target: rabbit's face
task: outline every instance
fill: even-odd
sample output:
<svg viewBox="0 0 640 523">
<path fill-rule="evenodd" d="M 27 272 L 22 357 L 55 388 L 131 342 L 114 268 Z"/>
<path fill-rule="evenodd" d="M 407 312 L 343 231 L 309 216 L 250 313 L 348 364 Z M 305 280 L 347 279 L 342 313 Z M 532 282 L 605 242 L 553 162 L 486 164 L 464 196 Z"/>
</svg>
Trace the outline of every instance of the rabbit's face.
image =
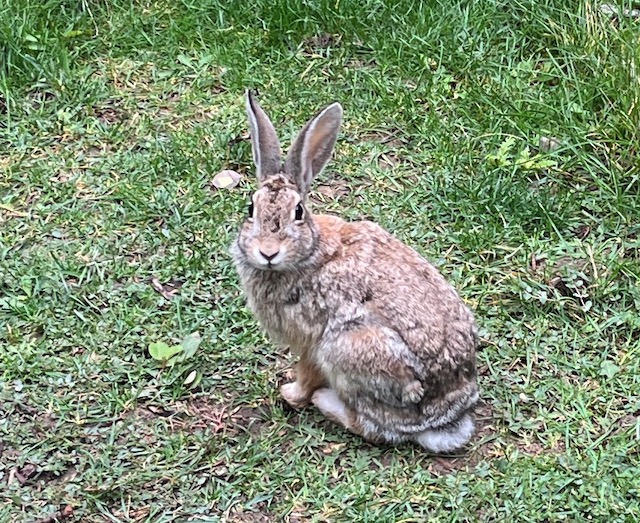
<svg viewBox="0 0 640 523">
<path fill-rule="evenodd" d="M 249 263 L 256 268 L 266 270 L 285 270 L 298 267 L 312 253 L 316 240 L 316 229 L 300 195 L 295 186 L 283 175 L 276 175 L 265 180 L 259 190 L 253 194 L 248 210 L 248 215 L 243 225 L 239 236 L 238 245 Z"/>
</svg>

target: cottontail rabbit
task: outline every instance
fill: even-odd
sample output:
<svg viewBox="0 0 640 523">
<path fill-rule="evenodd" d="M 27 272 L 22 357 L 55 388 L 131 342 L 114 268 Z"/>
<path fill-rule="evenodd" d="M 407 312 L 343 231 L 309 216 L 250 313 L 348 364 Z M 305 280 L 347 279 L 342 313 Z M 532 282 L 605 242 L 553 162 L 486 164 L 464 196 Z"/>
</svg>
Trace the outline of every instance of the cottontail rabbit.
<svg viewBox="0 0 640 523">
<path fill-rule="evenodd" d="M 350 223 L 333 216 L 311 214 L 306 202 L 312 180 L 321 172 L 333 152 L 342 117 L 342 108 L 337 102 L 323 109 L 303 127 L 282 165 L 279 142 L 273 125 L 250 91 L 247 92 L 247 108 L 259 188 L 253 195 L 246 218 L 231 251 L 251 309 L 275 343 L 288 347 L 299 356 L 296 381 L 282 386 L 281 395 L 296 409 L 312 402 L 325 416 L 372 442 L 394 444 L 412 440 L 433 453 L 456 450 L 467 443 L 474 433 L 473 409 L 478 399 L 475 353 L 477 331 L 472 314 L 454 290 L 428 261 L 376 224 L 368 221 Z"/>
</svg>

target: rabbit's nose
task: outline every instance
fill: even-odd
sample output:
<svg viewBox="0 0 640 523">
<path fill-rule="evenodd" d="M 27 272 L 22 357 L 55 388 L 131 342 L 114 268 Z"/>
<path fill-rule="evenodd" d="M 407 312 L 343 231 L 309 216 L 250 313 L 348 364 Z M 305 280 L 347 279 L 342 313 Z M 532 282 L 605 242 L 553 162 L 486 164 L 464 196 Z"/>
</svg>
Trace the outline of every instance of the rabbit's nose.
<svg viewBox="0 0 640 523">
<path fill-rule="evenodd" d="M 268 261 L 270 261 L 274 259 L 279 253 L 279 248 L 274 248 L 276 249 L 264 249 L 266 250 L 260 249 L 259 251 L 262 256 Z"/>
</svg>

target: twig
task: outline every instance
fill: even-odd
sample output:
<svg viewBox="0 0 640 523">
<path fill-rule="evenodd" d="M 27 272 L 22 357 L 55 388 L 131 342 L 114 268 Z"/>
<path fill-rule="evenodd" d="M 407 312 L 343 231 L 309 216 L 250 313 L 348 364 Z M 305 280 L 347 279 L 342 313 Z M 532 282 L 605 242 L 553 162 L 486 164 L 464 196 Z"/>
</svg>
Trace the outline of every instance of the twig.
<svg viewBox="0 0 640 523">
<path fill-rule="evenodd" d="M 7 483 L 9 485 L 17 481 L 20 485 L 24 485 L 27 481 L 25 477 L 21 474 L 18 468 L 19 467 L 13 467 L 9 472 Z"/>
<path fill-rule="evenodd" d="M 36 474 L 38 468 L 33 464 L 27 463 L 21 470 L 17 467 L 12 468 L 9 472 L 9 476 L 7 481 L 9 485 L 10 484 L 17 480 L 20 485 L 24 485 L 28 480 Z"/>
<path fill-rule="evenodd" d="M 155 277 L 151 279 L 151 285 L 155 291 L 162 295 L 166 300 L 170 300 L 179 292 L 179 288 L 170 288 L 169 286 L 165 286 Z"/>
</svg>

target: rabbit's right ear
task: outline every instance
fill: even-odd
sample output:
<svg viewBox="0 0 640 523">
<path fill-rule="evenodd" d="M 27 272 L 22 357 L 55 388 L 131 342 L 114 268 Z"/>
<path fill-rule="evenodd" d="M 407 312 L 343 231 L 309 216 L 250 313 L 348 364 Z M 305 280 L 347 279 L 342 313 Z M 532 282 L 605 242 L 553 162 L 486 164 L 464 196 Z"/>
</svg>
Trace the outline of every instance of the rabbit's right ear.
<svg viewBox="0 0 640 523">
<path fill-rule="evenodd" d="M 260 184 L 266 177 L 277 174 L 281 171 L 281 159 L 280 144 L 275 130 L 271 122 L 266 114 L 255 99 L 250 89 L 246 90 L 246 105 L 250 128 L 250 132 L 252 145 L 253 158 L 257 171 L 257 177 Z"/>
</svg>

